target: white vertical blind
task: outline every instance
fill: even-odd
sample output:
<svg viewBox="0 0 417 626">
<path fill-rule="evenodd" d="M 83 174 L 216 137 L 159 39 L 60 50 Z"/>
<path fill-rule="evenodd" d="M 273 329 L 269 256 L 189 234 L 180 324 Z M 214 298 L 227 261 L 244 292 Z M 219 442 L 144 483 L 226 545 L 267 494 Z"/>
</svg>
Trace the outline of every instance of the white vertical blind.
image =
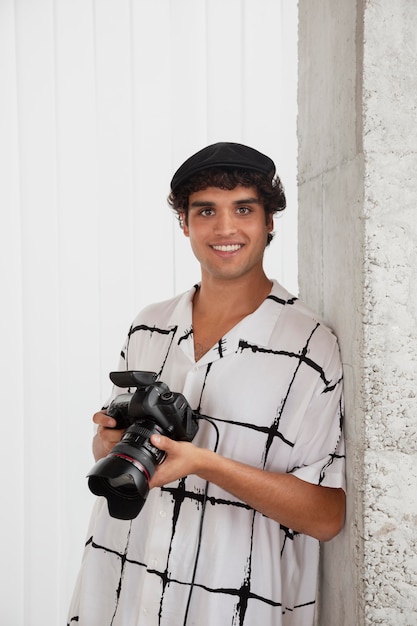
<svg viewBox="0 0 417 626">
<path fill-rule="evenodd" d="M 0 457 L 1 483 L 0 625 L 11 626 L 54 626 L 65 623 L 67 608 L 80 561 L 92 502 L 85 477 L 91 466 L 92 413 L 99 408 L 109 391 L 108 372 L 117 366 L 118 354 L 131 321 L 140 307 L 188 288 L 199 279 L 198 266 L 166 203 L 171 175 L 187 156 L 209 143 L 222 140 L 247 143 L 273 156 L 287 191 L 288 213 L 277 219 L 277 237 L 266 254 L 267 272 L 297 292 L 296 221 L 296 2 L 286 0 L 0 0 L 0 272 L 2 299 L 0 319 L 3 443 Z"/>
</svg>

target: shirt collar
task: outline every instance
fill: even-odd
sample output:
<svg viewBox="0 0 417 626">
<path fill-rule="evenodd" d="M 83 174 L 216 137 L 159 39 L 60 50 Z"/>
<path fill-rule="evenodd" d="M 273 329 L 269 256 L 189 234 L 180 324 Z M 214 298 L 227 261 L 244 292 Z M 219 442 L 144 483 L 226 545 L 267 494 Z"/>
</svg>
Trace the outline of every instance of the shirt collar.
<svg viewBox="0 0 417 626">
<path fill-rule="evenodd" d="M 272 332 L 282 311 L 286 305 L 291 305 L 296 299 L 274 279 L 272 289 L 267 297 L 255 311 L 244 318 L 225 335 L 220 342 L 211 348 L 197 363 L 202 365 L 238 352 L 240 340 L 259 346 L 267 346 Z M 194 345 L 192 331 L 192 301 L 198 285 L 194 287 L 180 297 L 169 321 L 170 327 L 177 326 L 178 330 L 176 336 L 178 345 L 189 358 L 194 362 Z"/>
</svg>

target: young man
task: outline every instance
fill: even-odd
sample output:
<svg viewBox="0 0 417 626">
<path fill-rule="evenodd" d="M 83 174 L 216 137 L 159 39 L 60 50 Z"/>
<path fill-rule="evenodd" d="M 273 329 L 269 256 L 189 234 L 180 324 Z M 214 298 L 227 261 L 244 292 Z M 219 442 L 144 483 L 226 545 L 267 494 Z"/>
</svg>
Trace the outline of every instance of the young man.
<svg viewBox="0 0 417 626">
<path fill-rule="evenodd" d="M 331 540 L 343 527 L 345 512 L 342 374 L 337 338 L 306 306 L 263 272 L 263 254 L 272 237 L 274 213 L 285 208 L 285 195 L 271 159 L 252 148 L 236 143 L 220 143 L 208 146 L 191 157 L 176 171 L 171 183 L 170 202 L 200 264 L 202 281 L 188 292 L 168 301 L 147 307 L 135 319 L 122 352 L 119 369 L 155 371 L 173 392 L 182 392 L 192 408 L 211 419 L 199 421 L 199 430 L 191 443 L 153 434 L 151 442 L 167 454 L 150 481 L 151 491 L 138 517 L 125 521 L 109 517 L 106 500 L 99 498 L 93 513 L 85 553 L 70 612 L 70 623 L 76 622 L 81 626 L 235 626 L 311 626 L 313 622 L 317 576 L 319 541 Z M 96 460 L 105 457 L 122 436 L 114 420 L 101 411 L 92 418 L 99 427 L 93 443 Z"/>
</svg>

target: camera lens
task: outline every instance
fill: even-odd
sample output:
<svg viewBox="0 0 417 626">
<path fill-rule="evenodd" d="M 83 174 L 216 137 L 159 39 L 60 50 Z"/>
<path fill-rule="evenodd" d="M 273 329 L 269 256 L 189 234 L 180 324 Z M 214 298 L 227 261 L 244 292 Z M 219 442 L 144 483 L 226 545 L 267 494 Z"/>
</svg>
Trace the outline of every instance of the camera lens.
<svg viewBox="0 0 417 626">
<path fill-rule="evenodd" d="M 119 492 L 128 495 L 136 493 L 136 486 L 134 482 L 133 477 L 129 474 L 123 474 L 114 478 L 108 478 L 108 483 L 110 487 Z"/>
<path fill-rule="evenodd" d="M 163 461 L 165 456 L 164 452 L 154 447 L 149 440 L 153 433 L 163 433 L 153 420 L 146 419 L 132 424 L 125 432 L 120 442 L 116 444 L 108 456 L 98 461 L 89 474 L 88 479 L 89 489 L 96 495 L 104 496 L 107 500 L 110 515 L 118 519 L 132 519 L 138 515 L 144 504 L 149 492 L 149 481 L 155 471 L 155 466 Z"/>
</svg>

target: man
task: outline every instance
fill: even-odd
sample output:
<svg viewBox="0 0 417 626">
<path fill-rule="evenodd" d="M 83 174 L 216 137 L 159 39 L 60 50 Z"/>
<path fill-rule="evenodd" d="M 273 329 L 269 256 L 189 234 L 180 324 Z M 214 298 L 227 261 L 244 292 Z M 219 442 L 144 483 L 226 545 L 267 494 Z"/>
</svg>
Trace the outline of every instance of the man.
<svg viewBox="0 0 417 626">
<path fill-rule="evenodd" d="M 272 237 L 274 213 L 285 208 L 285 195 L 271 159 L 250 147 L 233 143 L 219 143 L 204 148 L 185 161 L 172 178 L 170 200 L 201 267 L 201 282 L 187 293 L 148 307 L 135 319 L 122 352 L 119 369 L 152 371 L 175 392 L 181 392 L 195 410 L 211 419 L 200 420 L 198 433 L 192 442 L 176 441 L 154 434 L 151 443 L 167 453 L 150 482 L 151 491 L 138 517 L 125 521 L 110 517 L 105 499 L 99 499 L 93 513 L 85 553 L 70 612 L 70 621 L 83 626 L 181 626 L 246 626 L 313 625 L 319 542 L 332 539 L 343 527 L 345 510 L 342 375 L 337 338 L 305 305 L 264 274 L 263 254 Z M 98 427 L 94 442 L 95 459 L 103 458 L 121 438 L 114 419 L 99 411 L 93 418 Z"/>
</svg>

